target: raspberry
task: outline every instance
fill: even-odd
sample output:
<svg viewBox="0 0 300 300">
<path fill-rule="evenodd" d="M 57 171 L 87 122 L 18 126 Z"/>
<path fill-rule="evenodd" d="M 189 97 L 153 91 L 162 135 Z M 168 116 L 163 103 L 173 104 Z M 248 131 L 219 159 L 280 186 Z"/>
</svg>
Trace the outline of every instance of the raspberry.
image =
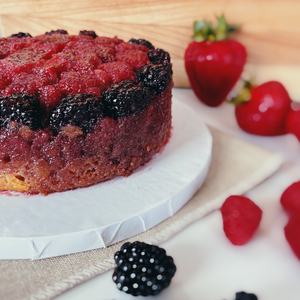
<svg viewBox="0 0 300 300">
<path fill-rule="evenodd" d="M 106 37 L 98 37 L 95 39 L 98 43 L 105 44 L 111 45 L 109 44 L 117 45 L 123 42 L 123 40 L 116 37 L 112 38 Z"/>
<path fill-rule="evenodd" d="M 51 111 L 50 116 L 50 128 L 56 133 L 58 133 L 62 127 L 69 125 L 80 127 L 84 133 L 90 132 L 94 124 L 103 117 L 102 110 L 102 104 L 99 98 L 93 95 L 85 94 L 78 94 L 74 95 L 69 95 L 65 98 Z"/>
<path fill-rule="evenodd" d="M 135 73 L 130 65 L 124 62 L 112 62 L 110 63 L 102 64 L 98 66 L 98 69 L 100 69 L 106 72 L 114 84 L 122 81 L 125 80 L 135 80 Z"/>
<path fill-rule="evenodd" d="M 109 77 L 107 73 L 102 70 L 99 69 L 94 71 L 96 80 L 97 78 L 98 83 L 98 87 L 103 91 L 104 91 L 110 86 L 112 82 L 111 83 L 111 78 Z"/>
<path fill-rule="evenodd" d="M 135 114 L 144 110 L 150 105 L 150 93 L 148 89 L 140 86 L 134 81 L 128 81 L 126 80 L 114 85 L 109 89 L 103 93 L 102 98 L 103 105 L 104 107 L 105 115 L 116 120 L 121 117 L 128 116 L 132 114 Z"/>
<path fill-rule="evenodd" d="M 123 54 L 127 52 L 128 51 L 135 50 L 139 50 L 145 52 L 146 54 L 149 50 L 146 46 L 133 43 L 132 43 L 123 42 L 115 46 L 115 49 L 118 54 Z"/>
<path fill-rule="evenodd" d="M 290 245 L 290 246 L 295 254 L 298 258 L 300 261 L 300 240 L 299 236 L 300 228 L 300 219 L 298 215 L 292 215 L 284 229 L 286 239 Z"/>
<path fill-rule="evenodd" d="M 50 32 L 46 32 L 45 35 L 49 35 L 60 34 L 67 34 L 68 36 L 68 32 L 67 31 L 62 29 L 57 29 L 59 30 L 51 30 Z"/>
<path fill-rule="evenodd" d="M 51 69 L 54 72 L 61 72 L 70 70 L 74 68 L 75 62 L 75 56 L 71 54 L 63 53 L 62 52 L 60 53 L 53 55 L 53 57 L 45 63 L 44 67 L 47 68 Z"/>
<path fill-rule="evenodd" d="M 251 294 L 243 292 L 239 292 L 237 293 L 236 294 L 236 299 L 234 300 L 258 300 L 257 296 L 255 294 Z"/>
<path fill-rule="evenodd" d="M 20 38 L 21 39 L 17 38 L 13 37 L 14 38 L 0 38 L 0 59 L 2 59 L 6 57 L 11 54 L 16 53 L 14 52 L 19 51 L 24 48 L 27 48 L 34 43 L 34 39 L 28 37 Z"/>
<path fill-rule="evenodd" d="M 137 78 L 140 84 L 150 89 L 152 95 L 159 95 L 165 88 L 167 86 L 170 84 L 172 76 L 172 68 L 170 63 L 166 62 L 162 63 L 164 64 L 153 65 L 147 64 L 149 65 L 144 65 L 142 68 L 137 71 Z"/>
<path fill-rule="evenodd" d="M 249 199 L 243 196 L 233 196 L 228 197 L 221 207 L 221 211 L 223 218 L 223 226 L 225 234 L 232 244 L 237 245 L 243 245 L 249 241 L 258 227 L 262 216 L 262 212 L 260 208 L 253 202 Z"/>
<path fill-rule="evenodd" d="M 166 255 L 166 251 L 160 247 L 137 241 L 133 243 L 126 243 L 121 247 L 120 251 L 116 252 L 114 258 L 117 265 L 112 276 L 113 280 L 116 284 L 118 289 L 134 296 L 143 295 L 141 296 L 157 295 L 165 288 L 169 286 L 170 282 L 176 271 L 176 267 L 173 261 L 172 257 Z"/>
<path fill-rule="evenodd" d="M 28 33 L 18 32 L 20 33 L 10 35 L 10 37 L 18 37 L 16 38 L 30 37 L 31 39 L 32 36 Z"/>
<path fill-rule="evenodd" d="M 58 88 L 61 93 L 66 95 L 69 94 L 76 95 L 74 94 L 88 93 L 88 89 L 93 87 L 98 88 L 98 82 L 94 74 L 83 74 L 81 75 L 74 71 L 70 71 L 72 72 L 65 72 L 61 73 L 61 79 L 58 84 Z M 98 89 L 97 96 L 101 96 L 101 91 L 102 90 Z"/>
<path fill-rule="evenodd" d="M 169 53 L 161 49 L 155 49 L 147 52 L 147 54 L 151 63 L 156 64 L 160 64 L 166 61 L 170 63 L 170 57 Z"/>
<path fill-rule="evenodd" d="M 290 213 L 291 214 L 300 214 L 300 181 L 298 181 L 289 186 L 283 193 L 280 200 L 282 205 L 286 211 Z"/>
<path fill-rule="evenodd" d="M 123 61 L 128 63 L 135 71 L 140 69 L 141 67 L 149 62 L 149 59 L 146 53 L 138 50 L 130 50 L 132 51 L 128 51 L 124 54 L 118 54 L 116 58 L 117 58 L 117 61 Z"/>
<path fill-rule="evenodd" d="M 149 50 L 153 50 L 154 48 L 154 46 L 148 41 L 144 39 L 135 39 L 131 38 L 129 41 L 129 43 L 134 43 L 139 45 L 143 45 L 147 47 Z"/>
<path fill-rule="evenodd" d="M 46 54 L 43 52 L 37 52 L 33 50 L 35 49 L 23 49 L 19 51 L 10 55 L 4 59 L 0 61 L 0 69 L 5 76 L 8 80 L 12 80 L 16 75 L 22 72 L 25 72 L 30 71 L 34 68 L 41 67 L 44 65 L 44 61 L 41 58 Z"/>
<path fill-rule="evenodd" d="M 5 77 L 0 74 L 0 91 L 4 89 L 5 89 L 6 85 L 6 82 Z"/>
<path fill-rule="evenodd" d="M 96 67 L 101 64 L 101 60 L 97 57 L 96 53 L 83 53 L 76 56 L 76 61 L 74 69 L 80 73 L 82 74 L 87 73 L 91 74 L 95 68 Z"/>
<path fill-rule="evenodd" d="M 4 98 L 0 97 L 0 119 L 2 119 L 2 124 L 5 125 L 10 121 L 21 123 L 27 126 L 32 130 L 36 130 L 41 127 L 41 106 L 37 98 L 33 96 L 28 95 L 20 93 L 18 94 L 11 95 Z"/>
<path fill-rule="evenodd" d="M 97 35 L 94 31 L 90 31 L 85 30 L 81 31 L 80 31 L 79 35 L 91 36 L 92 37 L 95 39 L 97 36 Z"/>
<path fill-rule="evenodd" d="M 29 74 L 22 72 L 22 73 L 15 75 L 11 84 L 3 91 L 3 95 L 8 96 L 6 95 L 11 95 L 17 93 L 23 93 L 29 95 L 36 95 L 39 89 L 43 86 L 53 83 L 46 77 L 41 75 Z"/>
<path fill-rule="evenodd" d="M 104 64 L 105 63 L 114 62 L 116 59 L 115 54 L 115 50 L 109 47 L 103 47 L 103 48 L 98 50 L 97 53 L 98 56 Z"/>
<path fill-rule="evenodd" d="M 47 85 L 49 86 L 44 86 L 39 89 L 39 98 L 40 102 L 42 105 L 48 112 L 60 102 L 61 96 L 60 92 L 53 86 L 51 85 Z"/>
</svg>

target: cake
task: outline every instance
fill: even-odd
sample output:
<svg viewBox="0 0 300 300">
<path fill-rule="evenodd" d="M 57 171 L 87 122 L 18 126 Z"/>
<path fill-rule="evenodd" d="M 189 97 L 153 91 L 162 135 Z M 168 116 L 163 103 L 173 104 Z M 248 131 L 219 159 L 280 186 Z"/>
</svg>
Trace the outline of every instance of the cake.
<svg viewBox="0 0 300 300">
<path fill-rule="evenodd" d="M 169 54 L 161 49 L 155 49 L 150 42 L 143 39 L 132 39 L 126 42 L 116 37 L 112 38 L 97 36 L 94 31 L 82 31 L 77 35 L 70 35 L 64 30 L 57 30 L 33 37 L 27 33 L 19 33 L 0 40 L 0 190 L 47 194 L 88 186 L 119 176 L 129 176 L 136 169 L 147 162 L 159 151 L 169 138 L 171 125 L 172 70 Z"/>
</svg>

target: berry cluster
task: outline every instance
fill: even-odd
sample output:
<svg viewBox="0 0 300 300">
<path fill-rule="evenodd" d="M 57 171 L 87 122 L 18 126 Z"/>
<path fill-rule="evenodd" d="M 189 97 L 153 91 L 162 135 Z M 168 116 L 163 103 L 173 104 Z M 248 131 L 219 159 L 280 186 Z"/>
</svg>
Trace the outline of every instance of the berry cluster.
<svg viewBox="0 0 300 300">
<path fill-rule="evenodd" d="M 115 120 L 121 117 L 129 116 L 129 115 L 138 113 L 146 109 L 150 104 L 150 93 L 149 89 L 140 85 L 133 81 L 126 80 L 119 83 L 115 84 L 109 89 L 103 93 L 102 98 L 103 105 L 104 107 L 105 115 Z"/>
<path fill-rule="evenodd" d="M 157 95 L 161 93 L 165 88 L 165 87 L 169 85 L 172 79 L 172 69 L 170 63 L 166 62 L 159 64 L 150 65 L 152 64 L 144 65 L 137 73 L 137 78 L 140 84 L 145 87 L 149 88 L 152 95 Z"/>
<path fill-rule="evenodd" d="M 20 93 L 18 94 L 14 94 L 10 96 L 4 97 L 0 97 L 0 125 L 7 127 L 6 126 L 12 121 L 28 126 L 30 129 L 35 130 L 41 127 L 41 112 L 42 114 L 41 106 L 37 98 L 33 96 L 28 95 Z"/>
<path fill-rule="evenodd" d="M 102 104 L 99 98 L 95 96 L 86 94 L 78 94 L 76 95 L 70 95 L 63 99 L 52 111 L 50 115 L 50 128 L 54 130 L 55 132 L 59 132 L 60 128 L 69 125 L 80 127 L 85 134 L 90 131 L 93 124 L 97 123 L 97 120 L 101 119 L 103 115 L 102 110 Z"/>
<path fill-rule="evenodd" d="M 66 30 L 59 29 L 47 32 L 43 35 L 33 37 L 28 33 L 20 32 L 9 37 L 0 39 L 0 91 L 2 111 L 0 118 L 0 123 L 2 127 L 10 121 L 19 122 L 35 130 L 41 127 L 41 115 L 45 116 L 44 125 L 50 124 L 50 128 L 56 133 L 67 124 L 80 127 L 84 133 L 89 132 L 97 120 L 106 116 L 115 119 L 138 113 L 146 109 L 150 104 L 150 95 L 159 95 L 172 80 L 172 71 L 169 54 L 161 49 L 155 49 L 151 43 L 143 39 L 131 39 L 127 42 L 117 38 L 100 37 L 93 31 L 83 30 L 77 35 L 69 35 Z"/>
<path fill-rule="evenodd" d="M 137 241 L 133 243 L 126 243 L 121 247 L 120 251 L 116 252 L 114 258 L 117 265 L 112 276 L 113 280 L 116 284 L 118 289 L 134 296 L 143 295 L 141 296 L 157 295 L 165 288 L 169 286 L 170 282 L 176 271 L 176 267 L 174 264 L 172 257 L 166 255 L 166 251 L 160 247 Z"/>
</svg>

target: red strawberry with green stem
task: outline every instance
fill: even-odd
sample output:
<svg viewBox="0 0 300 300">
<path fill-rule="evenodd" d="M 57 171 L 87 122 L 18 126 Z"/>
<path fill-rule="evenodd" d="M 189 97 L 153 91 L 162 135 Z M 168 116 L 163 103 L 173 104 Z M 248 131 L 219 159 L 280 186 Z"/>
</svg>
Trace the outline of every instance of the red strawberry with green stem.
<svg viewBox="0 0 300 300">
<path fill-rule="evenodd" d="M 187 47 L 185 54 L 185 67 L 191 86 L 199 100 L 210 106 L 217 106 L 221 104 L 238 80 L 243 70 L 246 60 L 247 55 L 245 47 L 235 40 L 228 39 L 229 34 L 237 30 L 239 26 L 228 25 L 223 15 L 218 20 L 218 24 L 215 30 L 210 22 L 203 21 L 194 23 L 194 41 Z"/>
<path fill-rule="evenodd" d="M 235 114 L 238 125 L 245 131 L 252 134 L 264 136 L 272 136 L 284 134 L 286 133 L 285 126 L 285 120 L 290 109 L 291 101 L 288 93 L 283 85 L 277 81 L 270 81 L 255 87 L 251 83 L 246 82 L 244 89 L 240 95 L 230 101 L 232 104 L 238 104 L 235 109 Z"/>
</svg>

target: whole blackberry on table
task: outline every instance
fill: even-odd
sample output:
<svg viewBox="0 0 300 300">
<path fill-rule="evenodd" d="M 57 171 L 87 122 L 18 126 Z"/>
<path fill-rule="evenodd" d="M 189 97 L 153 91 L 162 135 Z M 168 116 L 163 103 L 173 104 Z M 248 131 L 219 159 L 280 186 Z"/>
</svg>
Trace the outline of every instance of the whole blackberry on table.
<svg viewBox="0 0 300 300">
<path fill-rule="evenodd" d="M 27 95 L 22 93 L 18 93 L 4 97 L 0 97 L 0 125 L 2 122 L 2 126 L 6 126 L 9 121 L 14 121 L 18 123 L 22 123 L 24 125 L 28 126 L 30 129 L 35 130 L 41 127 L 41 122 L 42 108 L 38 99 L 31 95 Z"/>
<path fill-rule="evenodd" d="M 165 51 L 162 49 L 155 49 L 147 52 L 147 54 L 151 63 L 156 64 L 160 64 L 166 61 L 170 63 L 170 57 L 169 53 Z"/>
<path fill-rule="evenodd" d="M 18 32 L 20 33 L 10 35 L 10 37 L 15 37 L 19 38 L 28 37 L 33 37 L 28 33 Z"/>
<path fill-rule="evenodd" d="M 146 109 L 150 104 L 150 93 L 149 89 L 141 86 L 137 83 L 133 81 L 129 80 L 125 80 L 118 83 L 114 84 L 111 88 L 105 91 L 102 95 L 102 102 L 104 107 L 104 111 L 105 115 L 111 118 L 116 120 L 118 118 L 128 116 L 142 111 Z"/>
<path fill-rule="evenodd" d="M 137 71 L 137 78 L 140 84 L 141 85 L 150 89 L 152 95 L 158 95 L 171 83 L 172 75 L 172 69 L 171 64 L 166 61 L 164 63 L 158 64 L 152 65 L 154 64 L 147 64 Z"/>
<path fill-rule="evenodd" d="M 61 29 L 56 29 L 58 30 L 51 30 L 50 32 L 46 32 L 45 35 L 61 34 L 67 34 L 69 33 L 65 30 Z"/>
<path fill-rule="evenodd" d="M 143 45 L 147 47 L 147 48 L 151 50 L 152 49 L 154 49 L 154 46 L 148 41 L 144 39 L 137 39 L 131 38 L 129 41 L 129 43 L 135 43 L 133 44 Z"/>
<path fill-rule="evenodd" d="M 170 282 L 176 271 L 176 267 L 173 261 L 172 257 L 166 255 L 166 251 L 160 247 L 137 241 L 133 243 L 126 243 L 121 247 L 120 251 L 116 252 L 114 258 L 117 265 L 112 276 L 113 280 L 116 284 L 118 289 L 134 296 L 143 295 L 141 296 L 157 295 L 165 288 L 169 286 Z"/>
<path fill-rule="evenodd" d="M 50 116 L 49 123 L 51 128 L 57 133 L 59 132 L 60 128 L 65 126 L 69 124 L 75 126 L 80 127 L 84 133 L 89 132 L 92 128 L 93 124 L 95 124 L 99 119 L 103 117 L 102 108 L 102 104 L 100 100 L 97 96 L 86 94 L 78 94 L 74 95 L 69 95 L 65 98 L 51 111 Z"/>
<path fill-rule="evenodd" d="M 93 37 L 94 39 L 98 36 L 97 35 L 95 32 L 95 31 L 90 30 L 92 31 L 83 30 L 79 32 L 79 35 L 84 35 Z"/>
</svg>

